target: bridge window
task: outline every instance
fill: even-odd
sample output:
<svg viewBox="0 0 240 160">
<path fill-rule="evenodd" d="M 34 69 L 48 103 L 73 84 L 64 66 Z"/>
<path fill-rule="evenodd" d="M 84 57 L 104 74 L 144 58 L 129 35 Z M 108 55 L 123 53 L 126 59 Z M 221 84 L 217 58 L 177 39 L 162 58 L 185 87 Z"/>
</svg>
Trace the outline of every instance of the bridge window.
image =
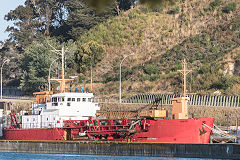
<svg viewBox="0 0 240 160">
<path fill-rule="evenodd" d="M 88 98 L 88 102 L 91 102 L 93 100 L 90 98 Z"/>
<path fill-rule="evenodd" d="M 58 102 L 64 102 L 64 97 L 59 97 L 58 100 Z"/>
<path fill-rule="evenodd" d="M 57 101 L 56 103 L 52 103 L 52 106 L 58 106 L 58 105 Z"/>
<path fill-rule="evenodd" d="M 57 97 L 53 97 L 52 100 L 52 102 L 57 102 Z"/>
<path fill-rule="evenodd" d="M 77 98 L 77 102 L 80 102 L 81 100 L 81 98 Z"/>
<path fill-rule="evenodd" d="M 83 98 L 82 101 L 85 102 L 86 102 L 86 98 Z"/>
</svg>

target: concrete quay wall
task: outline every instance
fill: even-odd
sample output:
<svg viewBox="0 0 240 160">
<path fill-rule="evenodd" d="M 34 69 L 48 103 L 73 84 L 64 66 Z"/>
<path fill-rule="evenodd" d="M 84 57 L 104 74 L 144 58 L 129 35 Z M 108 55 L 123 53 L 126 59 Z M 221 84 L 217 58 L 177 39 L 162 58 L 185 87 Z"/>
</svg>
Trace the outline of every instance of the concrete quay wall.
<svg viewBox="0 0 240 160">
<path fill-rule="evenodd" d="M 110 142 L 89 142 L 67 141 L 10 141 L 0 140 L 0 152 L 16 152 L 39 153 L 46 153 L 69 154 L 76 154 L 99 155 L 108 155 L 131 156 L 144 156 L 167 157 L 180 157 L 203 158 L 219 158 L 236 159 L 240 159 L 240 144 L 184 144 L 162 143 L 132 143 Z"/>
</svg>

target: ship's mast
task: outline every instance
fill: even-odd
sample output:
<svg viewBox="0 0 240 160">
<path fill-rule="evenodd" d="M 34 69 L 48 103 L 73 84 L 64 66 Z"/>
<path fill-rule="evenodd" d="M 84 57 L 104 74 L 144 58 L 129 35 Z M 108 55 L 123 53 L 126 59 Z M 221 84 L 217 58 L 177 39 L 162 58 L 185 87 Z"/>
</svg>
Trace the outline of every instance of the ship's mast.
<svg viewBox="0 0 240 160">
<path fill-rule="evenodd" d="M 62 79 L 51 79 L 49 80 L 54 80 L 60 83 L 60 93 L 62 93 L 66 91 L 66 82 L 75 80 L 73 79 L 65 79 L 64 70 L 64 58 L 65 60 L 64 56 L 65 50 L 64 49 L 64 45 L 61 50 L 62 60 Z"/>
<path fill-rule="evenodd" d="M 62 46 L 62 80 L 60 82 L 60 90 L 61 94 L 63 92 L 65 92 L 65 81 L 64 77 L 65 79 L 64 70 L 64 46 Z"/>
<path fill-rule="evenodd" d="M 183 74 L 183 97 L 178 97 L 170 99 L 173 101 L 172 112 L 172 119 L 187 119 L 188 117 L 188 102 L 190 99 L 191 98 L 187 97 L 186 84 L 186 78 L 187 74 L 191 72 L 192 71 L 187 69 L 187 64 L 185 58 L 182 62 L 183 68 L 183 70 L 179 70 L 179 72 Z"/>
<path fill-rule="evenodd" d="M 62 79 L 64 82 L 64 45 L 62 48 Z"/>
<path fill-rule="evenodd" d="M 185 58 L 182 62 L 183 70 L 179 70 L 179 72 L 183 74 L 183 97 L 184 97 L 188 96 L 186 94 L 186 78 L 187 74 L 191 72 L 193 70 L 187 70 L 187 63 Z"/>
</svg>

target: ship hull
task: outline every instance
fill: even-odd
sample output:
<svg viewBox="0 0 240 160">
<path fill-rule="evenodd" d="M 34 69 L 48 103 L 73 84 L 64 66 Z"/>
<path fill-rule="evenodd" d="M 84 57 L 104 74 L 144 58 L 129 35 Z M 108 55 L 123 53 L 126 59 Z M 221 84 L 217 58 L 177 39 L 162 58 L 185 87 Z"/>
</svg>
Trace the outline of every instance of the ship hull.
<svg viewBox="0 0 240 160">
<path fill-rule="evenodd" d="M 146 131 L 143 129 L 137 129 L 138 131 L 126 139 L 122 139 L 122 141 L 141 142 L 146 142 L 181 143 L 209 143 L 210 139 L 211 129 L 205 126 L 213 127 L 214 118 L 199 118 L 197 119 L 184 119 L 162 120 L 148 120 L 146 124 Z M 67 139 L 62 135 L 68 131 L 63 128 L 53 128 L 51 129 L 3 129 L 3 135 L 5 140 L 62 140 Z M 111 141 L 115 141 L 112 138 Z"/>
<path fill-rule="evenodd" d="M 61 129 L 57 128 L 49 128 L 47 129 L 3 129 L 3 136 L 5 140 L 63 140 L 63 138 L 60 133 Z"/>
<path fill-rule="evenodd" d="M 137 133 L 133 135 L 133 141 L 138 142 L 161 142 L 182 143 L 209 143 L 210 139 L 211 131 L 206 125 L 212 128 L 213 126 L 214 118 L 199 118 L 197 119 L 183 119 L 163 120 L 153 121 L 153 122 L 150 126 L 148 132 L 143 132 Z"/>
</svg>

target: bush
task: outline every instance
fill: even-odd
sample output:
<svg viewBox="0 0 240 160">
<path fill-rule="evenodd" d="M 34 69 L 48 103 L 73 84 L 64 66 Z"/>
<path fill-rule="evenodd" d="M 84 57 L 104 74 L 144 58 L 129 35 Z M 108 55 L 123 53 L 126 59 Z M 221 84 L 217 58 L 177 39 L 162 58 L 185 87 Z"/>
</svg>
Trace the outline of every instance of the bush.
<svg viewBox="0 0 240 160">
<path fill-rule="evenodd" d="M 158 75 L 153 75 L 150 77 L 150 81 L 155 81 L 161 77 Z"/>
<path fill-rule="evenodd" d="M 107 83 L 113 81 L 118 81 L 119 79 L 119 74 L 115 75 L 114 76 L 109 73 L 107 73 L 107 75 L 106 73 L 104 77 L 105 77 L 104 83 Z"/>
<path fill-rule="evenodd" d="M 222 11 L 225 13 L 230 13 L 231 11 L 235 11 L 236 9 L 236 3 L 234 2 L 230 3 L 229 3 L 224 7 L 223 7 Z"/>
<path fill-rule="evenodd" d="M 143 82 L 151 79 L 151 76 L 147 75 L 139 75 L 139 78 L 141 82 Z"/>
<path fill-rule="evenodd" d="M 157 74 L 159 70 L 158 71 L 158 66 L 157 65 L 153 65 L 149 64 L 144 67 L 144 72 L 149 75 L 153 74 Z"/>
<path fill-rule="evenodd" d="M 176 71 L 182 69 L 182 64 L 179 62 L 177 62 L 175 66 L 171 68 L 171 71 Z"/>
<path fill-rule="evenodd" d="M 224 76 L 221 76 L 220 79 L 219 79 L 216 81 L 212 83 L 211 88 L 217 89 L 221 89 L 226 90 L 232 88 L 233 84 L 233 82 L 232 78 Z"/>
<path fill-rule="evenodd" d="M 86 78 L 85 76 L 80 76 L 79 79 L 79 84 L 84 83 L 82 82 L 87 79 Z"/>
<path fill-rule="evenodd" d="M 130 19 L 134 19 L 138 17 L 139 16 L 139 12 L 138 14 L 137 10 L 136 10 L 129 12 L 128 16 L 129 18 Z"/>
<path fill-rule="evenodd" d="M 208 63 L 204 65 L 199 69 L 198 73 L 201 74 L 207 74 L 205 73 L 213 74 L 217 74 L 219 70 L 220 68 L 221 70 L 221 65 L 216 63 L 212 63 L 210 64 Z"/>
<path fill-rule="evenodd" d="M 210 6 L 212 9 L 217 7 L 220 6 L 221 2 L 221 0 L 215 0 L 215 1 L 210 3 Z"/>
<path fill-rule="evenodd" d="M 178 14 L 179 12 L 179 6 L 176 7 L 168 11 L 167 10 L 167 14 Z"/>
<path fill-rule="evenodd" d="M 132 70 L 131 70 L 128 68 L 124 67 L 122 70 L 121 76 L 122 80 L 130 78 L 133 74 Z"/>
<path fill-rule="evenodd" d="M 79 41 L 78 45 L 78 49 L 76 55 L 76 61 L 79 65 L 80 70 L 81 72 L 85 72 L 92 64 L 93 68 L 97 63 L 98 62 L 102 60 L 104 52 L 105 52 L 104 46 L 99 44 L 95 41 L 89 41 L 89 42 L 81 44 Z"/>
</svg>

